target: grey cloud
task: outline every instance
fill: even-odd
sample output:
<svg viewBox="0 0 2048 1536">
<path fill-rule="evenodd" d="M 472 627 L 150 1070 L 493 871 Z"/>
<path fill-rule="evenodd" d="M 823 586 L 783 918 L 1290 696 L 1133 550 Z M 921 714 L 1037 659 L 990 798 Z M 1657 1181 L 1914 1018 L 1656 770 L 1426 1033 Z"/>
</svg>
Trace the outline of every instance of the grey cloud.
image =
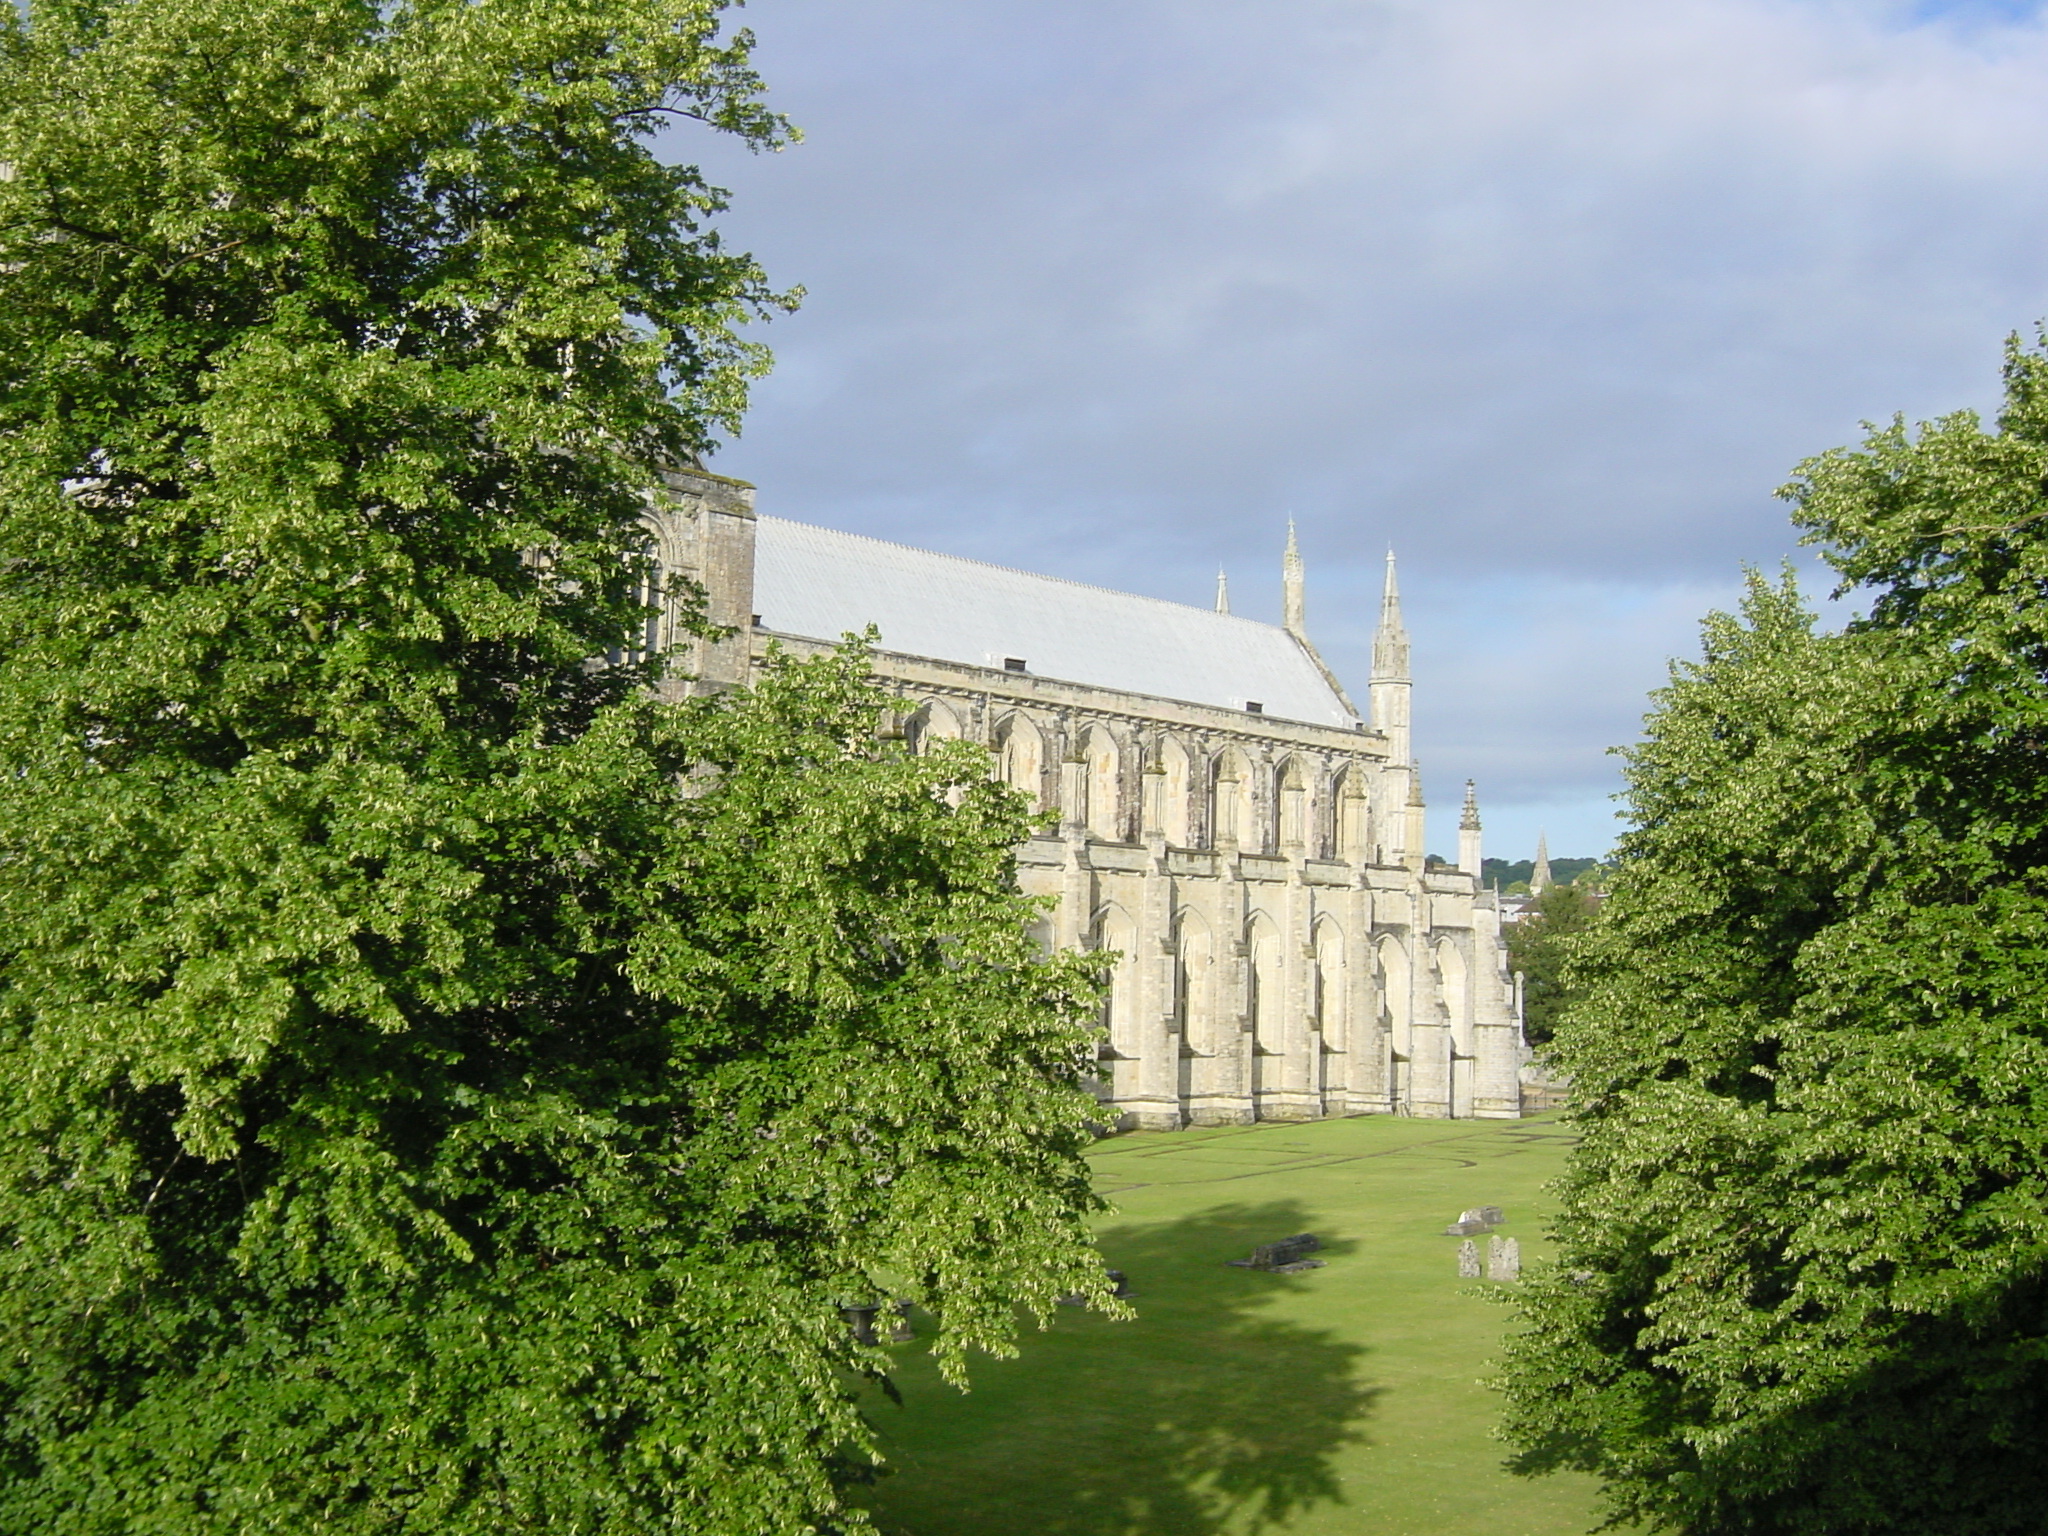
<svg viewBox="0 0 2048 1536">
<path fill-rule="evenodd" d="M 720 459 L 787 515 L 1199 603 L 1225 561 L 1249 611 L 1269 611 L 1282 518 L 1300 520 L 1333 661 L 1356 680 L 1384 543 L 1399 544 L 1418 591 L 1421 751 L 1461 778 L 1476 765 L 1521 801 L 1600 791 L 1613 776 L 1601 749 L 1631 722 L 1695 617 L 1624 621 L 1679 594 L 1728 589 L 1739 559 L 1775 560 L 1793 538 L 1770 494 L 1798 458 L 1854 436 L 1858 419 L 1990 402 L 2001 338 L 2048 312 L 2048 191 L 2035 172 L 2048 120 L 2048 40 L 1983 10 L 1780 0 L 1387 0 L 1271 0 L 1257 8 L 1199 0 L 771 0 L 748 11 L 778 100 L 812 136 L 789 155 L 752 159 L 682 142 L 737 193 L 729 232 L 813 298 L 768 334 L 780 357 L 743 439 Z M 1548 602 L 1569 589 L 1609 626 L 1559 624 Z M 1446 595 L 1482 589 L 1483 613 Z"/>
</svg>

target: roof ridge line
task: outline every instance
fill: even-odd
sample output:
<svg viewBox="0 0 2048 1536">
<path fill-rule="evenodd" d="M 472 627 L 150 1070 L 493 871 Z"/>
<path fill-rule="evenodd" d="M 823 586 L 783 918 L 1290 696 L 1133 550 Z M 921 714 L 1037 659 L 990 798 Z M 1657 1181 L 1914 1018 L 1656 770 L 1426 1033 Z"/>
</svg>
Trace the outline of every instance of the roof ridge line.
<svg viewBox="0 0 2048 1536">
<path fill-rule="evenodd" d="M 1040 581 L 1053 582 L 1107 595 L 1182 609 L 1210 620 L 1227 620 L 1259 628 L 1287 633 L 1282 626 L 1235 614 L 1218 613 L 1212 608 L 1111 588 L 1070 578 L 1011 567 L 973 557 L 927 549 L 852 531 L 766 514 L 757 514 L 756 522 L 777 522 L 796 527 L 820 531 L 930 558 L 944 559 Z"/>
</svg>

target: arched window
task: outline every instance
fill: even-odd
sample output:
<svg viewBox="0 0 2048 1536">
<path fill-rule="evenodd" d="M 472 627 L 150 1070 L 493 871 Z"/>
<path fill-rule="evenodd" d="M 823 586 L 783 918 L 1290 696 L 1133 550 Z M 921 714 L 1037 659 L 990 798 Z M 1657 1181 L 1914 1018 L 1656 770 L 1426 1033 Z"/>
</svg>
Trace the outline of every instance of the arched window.
<svg viewBox="0 0 2048 1536">
<path fill-rule="evenodd" d="M 1336 813 L 1335 858 L 1356 864 L 1372 860 L 1369 785 L 1365 771 L 1354 765 L 1346 767 L 1337 778 L 1333 794 Z"/>
<path fill-rule="evenodd" d="M 1441 1000 L 1450 1026 L 1445 1077 L 1449 1114 L 1455 1118 L 1466 1118 L 1472 1114 L 1474 1045 L 1468 969 L 1462 950 L 1454 940 L 1439 940 L 1434 950 Z"/>
<path fill-rule="evenodd" d="M 1251 1084 L 1255 1114 L 1259 1095 L 1286 1086 L 1287 1036 L 1284 983 L 1279 936 L 1271 922 L 1262 915 L 1255 915 L 1246 928 L 1246 1010 L 1251 1027 Z"/>
<path fill-rule="evenodd" d="M 1408 959 L 1398 940 L 1385 935 L 1376 946 L 1376 981 L 1389 1056 L 1387 1085 L 1390 1109 L 1399 1114 L 1411 1113 L 1414 1074 L 1412 1056 L 1414 1043 L 1411 1016 L 1411 1000 Z"/>
<path fill-rule="evenodd" d="M 1314 929 L 1311 1016 L 1326 1051 L 1339 1052 L 1349 1049 L 1345 955 L 1343 934 L 1333 919 L 1323 918 Z"/>
<path fill-rule="evenodd" d="M 1257 839 L 1253 816 L 1254 790 L 1251 764 L 1234 747 L 1216 757 L 1212 770 L 1211 792 L 1212 842 L 1219 847 L 1253 847 Z"/>
<path fill-rule="evenodd" d="M 1377 947 L 1377 978 L 1382 1021 L 1388 1032 L 1390 1045 L 1396 1056 L 1408 1057 L 1412 1043 L 1411 1000 L 1407 957 L 1398 940 L 1389 935 L 1381 938 Z"/>
<path fill-rule="evenodd" d="M 1112 905 L 1099 912 L 1095 926 L 1095 950 L 1118 952 L 1107 971 L 1108 990 L 1104 1003 L 1103 1022 L 1111 1049 L 1119 1058 L 1132 1058 L 1139 1054 L 1137 1019 L 1137 937 L 1135 924 L 1121 908 Z"/>
<path fill-rule="evenodd" d="M 629 602 L 643 611 L 632 620 L 624 646 L 607 652 L 607 660 L 613 665 L 637 664 L 647 660 L 664 648 L 668 638 L 666 586 L 663 567 L 650 530 L 645 530 L 646 539 L 642 547 L 626 556 L 629 564 L 634 567 L 627 595 Z"/>
<path fill-rule="evenodd" d="M 1208 925 L 1196 912 L 1184 908 L 1176 924 L 1177 933 L 1174 1014 L 1183 1039 L 1190 1050 L 1207 1055 L 1217 1050 L 1214 993 L 1213 945 Z"/>
<path fill-rule="evenodd" d="M 637 599 L 646 610 L 641 622 L 640 651 L 643 656 L 659 653 L 664 643 L 666 593 L 663 567 L 658 559 L 650 554 L 647 565 L 642 574 Z"/>
<path fill-rule="evenodd" d="M 1081 750 L 1085 767 L 1085 823 L 1091 835 L 1104 841 L 1125 842 L 1120 788 L 1122 755 L 1114 736 L 1105 727 L 1095 726 L 1089 729 Z"/>
<path fill-rule="evenodd" d="M 1276 773 L 1276 799 L 1275 810 L 1276 830 L 1275 847 L 1280 851 L 1292 851 L 1306 848 L 1309 831 L 1309 805 L 1306 775 L 1298 759 L 1288 758 Z"/>
<path fill-rule="evenodd" d="M 933 740 L 958 739 L 961 733 L 958 719 L 944 703 L 930 699 L 915 709 L 906 720 L 903 728 L 906 747 L 912 754 L 923 754 Z"/>
<path fill-rule="evenodd" d="M 1286 1051 L 1283 984 L 1279 935 L 1271 922 L 1262 915 L 1256 915 L 1247 929 L 1248 977 L 1248 1008 L 1256 1050 L 1263 1055 L 1282 1055 Z"/>
<path fill-rule="evenodd" d="M 1012 714 L 998 729 L 995 758 L 997 774 L 1002 781 L 1022 791 L 1029 796 L 1034 809 L 1044 809 L 1044 747 L 1042 735 L 1026 716 Z"/>
<path fill-rule="evenodd" d="M 1189 754 L 1177 739 L 1169 736 L 1162 739 L 1159 750 L 1159 764 L 1162 774 L 1160 790 L 1162 801 L 1161 831 L 1168 844 L 1179 847 L 1192 847 L 1193 826 Z"/>
<path fill-rule="evenodd" d="M 1442 991 L 1442 1002 L 1451 1030 L 1454 1050 L 1461 1055 L 1470 1056 L 1473 1052 L 1473 1018 L 1467 964 L 1462 951 L 1454 940 L 1444 938 L 1435 945 L 1436 965 Z"/>
</svg>

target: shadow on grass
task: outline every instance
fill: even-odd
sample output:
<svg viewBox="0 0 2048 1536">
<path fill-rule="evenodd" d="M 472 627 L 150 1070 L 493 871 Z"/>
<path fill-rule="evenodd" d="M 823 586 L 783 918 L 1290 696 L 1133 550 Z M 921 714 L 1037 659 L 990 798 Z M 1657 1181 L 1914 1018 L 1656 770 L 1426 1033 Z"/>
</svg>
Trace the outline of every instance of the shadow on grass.
<svg viewBox="0 0 2048 1536">
<path fill-rule="evenodd" d="M 973 1392 L 962 1399 L 939 1383 L 925 1361 L 905 1361 L 903 1413 L 877 1412 L 897 1473 L 885 1478 L 872 1503 L 885 1531 L 910 1536 L 1248 1536 L 1344 1494 L 1332 1461 L 1339 1449 L 1360 1442 L 1379 1391 L 1358 1377 L 1364 1349 L 1327 1331 L 1269 1315 L 1281 1294 L 1340 1279 L 1349 1243 L 1331 1242 L 1320 1255 L 1331 1267 L 1300 1278 L 1228 1268 L 1224 1261 L 1303 1228 L 1304 1212 L 1290 1201 L 1214 1208 L 1180 1221 L 1110 1229 L 1100 1239 L 1105 1260 L 1128 1274 L 1140 1318 L 1121 1325 L 1078 1313 L 1024 1340 L 1022 1361 L 976 1367 Z"/>
</svg>

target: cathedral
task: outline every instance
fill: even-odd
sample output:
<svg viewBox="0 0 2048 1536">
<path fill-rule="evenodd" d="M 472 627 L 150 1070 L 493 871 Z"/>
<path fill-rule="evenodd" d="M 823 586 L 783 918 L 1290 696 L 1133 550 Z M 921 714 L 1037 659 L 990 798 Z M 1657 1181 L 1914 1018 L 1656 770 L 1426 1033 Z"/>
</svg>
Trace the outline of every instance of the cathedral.
<svg viewBox="0 0 2048 1536">
<path fill-rule="evenodd" d="M 1468 783 L 1455 868 L 1425 865 L 1423 793 L 1410 746 L 1409 648 L 1390 554 L 1365 715 L 1320 658 L 1306 631 L 1303 569 L 1290 529 L 1280 627 L 1232 615 L 1220 583 L 1215 612 L 755 514 L 751 486 L 695 470 L 674 473 L 649 519 L 658 568 L 699 582 L 725 639 L 687 642 L 679 661 L 700 687 L 744 686 L 769 643 L 800 654 L 876 624 L 875 674 L 901 700 L 900 725 L 910 746 L 944 736 L 984 743 L 996 774 L 1034 799 L 1048 820 L 1017 852 L 1021 888 L 1058 898 L 1042 938 L 1058 948 L 1114 951 L 1096 1084 L 1106 1121 L 1122 1128 L 1163 1129 L 1375 1113 L 1454 1118 L 1519 1116 L 1523 1042 L 1495 896 L 1480 887 L 1480 821 Z"/>
</svg>

